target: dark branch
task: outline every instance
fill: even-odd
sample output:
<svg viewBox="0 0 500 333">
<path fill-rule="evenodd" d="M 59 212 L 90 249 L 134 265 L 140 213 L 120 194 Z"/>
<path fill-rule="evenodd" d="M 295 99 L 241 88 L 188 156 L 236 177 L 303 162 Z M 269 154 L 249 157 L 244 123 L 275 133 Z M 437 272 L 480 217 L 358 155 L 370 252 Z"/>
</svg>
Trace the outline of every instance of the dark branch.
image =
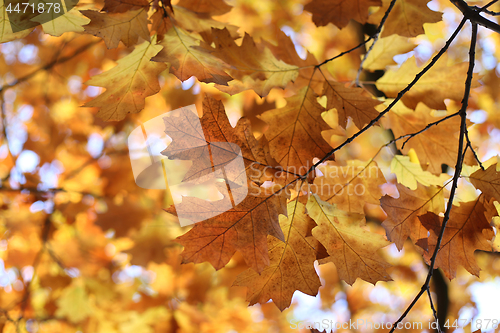
<svg viewBox="0 0 500 333">
<path fill-rule="evenodd" d="M 394 323 L 392 328 L 389 333 L 393 332 L 399 323 L 403 320 L 419 299 L 428 288 L 433 275 L 434 268 L 438 252 L 443 238 L 447 223 L 449 220 L 451 211 L 463 164 L 465 150 L 464 149 L 464 144 L 467 127 L 466 118 L 467 114 L 466 113 L 472 83 L 474 64 L 475 66 L 475 50 L 477 38 L 477 24 L 472 21 L 472 34 L 469 55 L 469 64 L 465 86 L 465 90 L 461 108 L 459 114 L 461 118 L 460 129 L 459 144 L 453 181 L 447 206 L 440 231 L 437 240 L 436 246 L 430 261 L 429 270 L 425 281 L 420 291 L 399 319 Z"/>
</svg>

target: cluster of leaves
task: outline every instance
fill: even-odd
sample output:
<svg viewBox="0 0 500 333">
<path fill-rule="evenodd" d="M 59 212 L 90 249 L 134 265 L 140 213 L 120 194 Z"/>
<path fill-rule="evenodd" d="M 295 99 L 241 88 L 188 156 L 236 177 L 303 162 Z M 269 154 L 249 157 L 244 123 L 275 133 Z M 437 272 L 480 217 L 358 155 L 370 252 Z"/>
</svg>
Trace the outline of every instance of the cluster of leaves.
<svg viewBox="0 0 500 333">
<path fill-rule="evenodd" d="M 1 296 L 1 330 L 64 331 L 77 328 L 88 332 L 169 331 L 260 331 L 267 329 L 289 330 L 284 318 L 267 302 L 271 300 L 281 312 L 290 306 L 296 290 L 315 297 L 323 284 L 322 299 L 329 308 L 346 284 L 353 285 L 357 278 L 374 284 L 380 281 L 425 279 L 409 309 L 427 291 L 435 319 L 429 283 L 436 267 L 450 280 L 461 274 L 459 267 L 478 277 L 481 269 L 473 253 L 497 251 L 495 238 L 500 198 L 500 170 L 494 158 L 481 163 L 479 158 L 492 153 L 498 143 L 484 144 L 500 124 L 496 110 L 500 95 L 494 89 L 499 80 L 494 71 L 485 71 L 480 79 L 473 75 L 478 23 L 495 31 L 497 25 L 458 0 L 454 15 L 465 17 L 449 38 L 441 14 L 428 8 L 428 0 L 276 1 L 259 8 L 243 0 L 231 6 L 222 0 L 139 1 L 106 0 L 102 3 L 82 1 L 70 11 L 40 26 L 13 33 L 3 4 L 0 33 L 1 49 L 3 143 L 0 153 L 2 250 L 0 256 L 6 268 Z M 205 140 L 199 148 L 178 154 L 187 126 L 162 153 L 170 159 L 193 160 L 188 177 L 210 173 L 214 168 L 227 166 L 196 158 L 207 144 L 220 142 L 238 145 L 244 161 L 248 194 L 232 206 L 238 190 L 215 202 L 187 196 L 174 206 L 168 192 L 138 189 L 131 172 L 125 136 L 135 127 L 157 115 L 196 102 Z M 284 34 L 285 27 L 314 39 L 311 50 L 299 55 L 298 41 Z M 199 222 L 191 228 L 180 228 L 174 216 L 178 209 Z M 432 59 L 424 59 L 415 46 L 424 37 L 431 38 Z M 395 261 L 386 248 L 393 242 L 398 251 L 405 249 L 419 255 Z M 244 307 L 258 303 L 266 319 L 257 325 Z M 362 291 L 353 290 L 348 303 L 368 312 L 371 306 L 360 300 Z M 487 120 L 475 125 L 465 117 L 479 108 L 488 115 Z M 457 318 L 459 309 L 471 301 L 456 296 L 449 316 Z M 457 37 L 468 18 L 472 24 L 472 36 Z M 232 209 L 207 219 L 203 215 L 229 205 Z M 36 167 L 25 169 L 30 153 L 36 152 Z M 434 4 L 453 12 L 454 5 L 444 0 Z M 488 35 L 486 28 L 479 37 L 497 41 L 498 35 Z M 400 66 L 393 58 L 407 53 Z M 462 45 L 471 41 L 470 57 Z M 431 267 L 423 272 L 420 257 Z M 199 83 L 185 88 L 193 76 Z M 95 86 L 106 89 L 98 96 Z M 228 151 L 227 161 L 237 156 Z M 480 49 L 482 56 L 496 58 Z"/>
</svg>

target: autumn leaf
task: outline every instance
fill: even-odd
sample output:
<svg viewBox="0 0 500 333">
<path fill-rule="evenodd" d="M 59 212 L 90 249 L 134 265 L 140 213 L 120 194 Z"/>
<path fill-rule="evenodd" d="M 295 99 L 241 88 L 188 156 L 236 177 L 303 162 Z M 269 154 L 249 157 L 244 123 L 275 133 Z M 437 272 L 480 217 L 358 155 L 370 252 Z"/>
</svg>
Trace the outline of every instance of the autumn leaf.
<svg viewBox="0 0 500 333">
<path fill-rule="evenodd" d="M 418 102 L 423 102 L 430 108 L 442 110 L 447 109 L 444 100 L 448 98 L 459 102 L 463 98 L 464 88 L 463 78 L 467 70 L 467 63 L 462 63 L 448 66 L 448 58 L 445 53 L 436 63 L 401 99 L 406 106 L 412 109 L 416 109 Z M 417 67 L 416 61 L 415 57 L 411 57 L 402 64 L 398 69 L 387 71 L 376 83 L 377 88 L 385 93 L 387 97 L 394 97 L 410 83 L 422 68 Z M 480 86 L 475 78 L 472 84 L 473 88 Z"/>
<path fill-rule="evenodd" d="M 88 295 L 84 287 L 75 283 L 75 284 L 68 287 L 64 290 L 61 296 L 57 301 L 59 307 L 56 313 L 57 317 L 66 317 L 70 322 L 75 323 L 81 322 L 93 313 Z"/>
<path fill-rule="evenodd" d="M 218 89 L 232 95 L 248 89 L 252 89 L 261 97 L 267 96 L 271 89 L 277 87 L 284 88 L 290 82 L 295 80 L 298 74 L 298 67 L 288 64 L 283 61 L 277 59 L 270 50 L 261 44 L 256 44 L 252 37 L 246 33 L 240 46 L 236 44 L 227 28 L 222 30 L 216 29 L 212 29 L 212 37 L 216 46 L 212 49 L 208 46 L 204 47 L 205 52 L 209 53 L 225 62 L 230 68 L 228 74 L 236 79 L 231 81 L 227 87 L 216 85 Z"/>
<path fill-rule="evenodd" d="M 386 270 L 390 265 L 376 252 L 380 249 L 390 244 L 384 237 L 364 229 L 365 223 L 364 214 L 348 213 L 339 209 L 335 206 L 321 200 L 315 195 L 310 196 L 306 207 L 311 217 L 319 225 L 312 230 L 313 236 L 324 246 L 330 255 L 323 259 L 319 260 L 320 265 L 332 261 L 335 265 L 340 278 L 351 285 L 359 278 L 374 284 L 379 281 L 390 281 L 392 280 Z"/>
<path fill-rule="evenodd" d="M 147 8 L 149 8 L 150 4 L 147 0 L 104 0 L 104 6 L 102 10 L 109 13 L 124 13 L 129 11 L 133 11 L 141 9 L 145 9 L 147 12 Z"/>
<path fill-rule="evenodd" d="M 281 215 L 279 222 L 285 236 L 283 241 L 273 237 L 268 237 L 268 244 L 270 263 L 260 274 L 253 269 L 248 269 L 239 275 L 233 285 L 248 287 L 247 300 L 252 305 L 258 303 L 264 304 L 271 299 L 281 311 L 290 306 L 293 294 L 297 290 L 312 296 L 316 295 L 321 284 L 314 267 L 314 263 L 318 249 L 318 241 L 311 236 L 311 231 L 317 224 L 306 214 L 304 204 L 299 201 L 293 201 L 288 204 L 288 217 Z"/>
<path fill-rule="evenodd" d="M 351 118 L 356 126 L 361 129 L 373 119 L 377 117 L 380 113 L 373 107 L 382 103 L 370 97 L 360 88 L 348 88 L 342 83 L 331 81 L 325 81 L 323 93 L 327 96 L 327 109 L 336 108 L 338 115 L 339 125 L 346 129 L 347 123 L 347 119 Z"/>
<path fill-rule="evenodd" d="M 212 16 L 221 15 L 227 13 L 233 8 L 223 0 L 181 0 L 177 5 L 191 10 L 198 13 L 204 13 L 208 14 Z"/>
<path fill-rule="evenodd" d="M 382 0 L 357 0 L 353 1 L 345 0 L 335 0 L 331 1 L 323 0 L 314 0 L 304 6 L 304 10 L 311 12 L 313 15 L 313 22 L 318 26 L 324 26 L 331 22 L 340 29 L 346 27 L 351 19 L 363 24 L 368 20 L 368 9 L 372 6 L 382 6 Z"/>
<path fill-rule="evenodd" d="M 330 145 L 321 137 L 321 132 L 330 129 L 330 128 L 320 115 L 327 110 L 317 102 L 315 93 L 306 87 L 301 90 L 297 95 L 291 98 L 287 99 L 287 105 L 284 107 L 264 112 L 259 118 L 269 124 L 269 127 L 265 134 L 269 142 L 271 154 L 282 167 L 286 168 L 294 168 L 293 172 L 300 174 L 305 172 L 313 165 L 312 161 L 314 157 L 321 157 L 326 155 L 331 149 Z"/>
<path fill-rule="evenodd" d="M 259 182 L 259 178 L 264 175 L 265 168 L 276 164 L 269 155 L 266 140 L 256 140 L 251 129 L 250 122 L 244 118 L 240 119 L 235 128 L 232 127 L 226 114 L 222 102 L 206 95 L 202 104 L 203 114 L 201 119 L 190 110 L 181 110 L 182 114 L 177 118 L 164 117 L 166 132 L 172 139 L 172 143 L 161 153 L 171 159 L 192 160 L 193 164 L 184 177 L 184 181 L 199 179 L 215 171 L 225 167 L 241 153 L 245 167 L 246 174 L 241 175 L 241 170 L 225 170 L 226 173 L 232 173 L 232 181 L 245 177 L 252 181 Z M 240 185 L 245 185 L 242 181 Z"/>
<path fill-rule="evenodd" d="M 411 162 L 409 156 L 395 155 L 391 163 L 391 172 L 396 174 L 398 182 L 412 190 L 417 190 L 417 182 L 425 186 L 434 185 L 443 186 L 444 182 L 450 178 L 448 175 L 444 174 L 437 176 L 427 171 L 423 170 L 420 164 Z"/>
<path fill-rule="evenodd" d="M 475 172 L 469 176 L 469 180 L 477 189 L 481 190 L 484 195 L 488 198 L 494 197 L 496 201 L 500 202 L 500 171 L 498 173 L 496 164 L 493 164 L 485 170 L 480 169 Z"/>
<path fill-rule="evenodd" d="M 155 44 L 157 38 L 153 37 L 151 43 L 144 42 L 136 47 L 132 52 L 118 61 L 118 65 L 110 70 L 93 77 L 85 83 L 88 85 L 94 85 L 108 89 L 98 97 L 84 105 L 88 107 L 101 107 L 96 116 L 106 120 L 121 120 L 129 113 L 135 113 L 141 111 L 144 107 L 146 97 L 157 93 L 160 89 L 158 78 L 159 73 L 169 67 L 165 64 L 152 62 L 149 60 L 161 50 L 162 46 Z"/>
<path fill-rule="evenodd" d="M 337 208 L 344 211 L 363 214 L 365 203 L 375 204 L 379 204 L 379 200 L 382 196 L 382 192 L 380 188 L 386 181 L 382 173 L 374 161 L 366 162 L 352 160 L 345 166 L 335 162 L 328 162 L 324 165 L 321 165 L 317 168 L 322 175 L 314 179 L 314 189 L 316 194 L 323 200 L 336 205 Z"/>
<path fill-rule="evenodd" d="M 66 32 L 83 32 L 84 30 L 83 26 L 89 23 L 91 21 L 82 15 L 76 8 L 74 8 L 62 15 L 58 15 L 55 13 L 44 13 L 39 15 L 32 19 L 33 21 L 41 23 L 43 29 L 45 33 L 58 37 L 59 36 Z"/>
<path fill-rule="evenodd" d="M 185 217 L 199 220 L 189 232 L 177 238 L 177 241 L 185 247 L 182 255 L 184 263 L 190 262 L 199 263 L 207 261 L 217 270 L 225 266 L 237 250 L 242 253 L 248 266 L 252 267 L 256 272 L 260 273 L 271 263 L 267 251 L 267 236 L 271 235 L 283 242 L 285 238 L 279 224 L 278 214 L 286 215 L 286 194 L 284 190 L 273 195 L 272 189 L 263 189 L 250 184 L 248 194 L 243 201 L 231 209 L 226 209 L 232 205 L 227 197 L 219 201 L 211 202 L 193 197 L 183 197 L 182 202 L 175 205 L 175 209 L 182 212 Z M 216 217 L 206 219 L 208 213 L 212 216 L 213 212 L 220 212 Z"/>
<path fill-rule="evenodd" d="M 184 81 L 194 76 L 200 81 L 207 83 L 213 82 L 222 85 L 226 85 L 232 78 L 223 69 L 228 67 L 222 60 L 215 57 L 210 53 L 201 51 L 196 47 L 200 47 L 201 40 L 194 37 L 186 31 L 178 27 L 172 27 L 163 37 L 162 41 L 158 44 L 164 47 L 152 60 L 160 62 L 165 62 L 170 64 L 170 73 L 176 75 L 179 80 Z"/>
<path fill-rule="evenodd" d="M 456 276 L 458 265 L 462 266 L 473 275 L 479 276 L 480 269 L 474 257 L 474 252 L 477 250 L 492 251 L 490 242 L 495 234 L 485 215 L 486 209 L 479 197 L 477 200 L 468 202 L 461 203 L 459 207 L 454 207 L 451 211 L 449 220 L 443 236 L 441 245 L 437 255 L 435 267 L 440 267 L 448 278 L 452 279 Z M 429 263 L 437 243 L 437 236 L 440 232 L 443 218 L 431 212 L 429 212 L 419 217 L 423 226 L 429 230 L 431 234 L 428 240 L 428 251 L 424 253 L 424 257 Z M 487 205 L 493 205 L 490 201 Z"/>
<path fill-rule="evenodd" d="M 138 43 L 139 38 L 149 42 L 149 31 L 147 25 L 147 13 L 143 8 L 122 13 L 102 13 L 88 9 L 80 12 L 92 20 L 88 25 L 84 26 L 86 32 L 103 39 L 109 49 L 118 47 L 120 40 L 127 46 L 132 46 Z"/>
<path fill-rule="evenodd" d="M 458 139 L 449 140 L 452 138 L 457 138 L 460 127 L 460 119 L 456 117 L 442 122 L 432 127 L 425 131 L 425 135 L 418 135 L 409 139 L 402 148 L 403 143 L 401 139 L 397 145 L 406 155 L 412 149 L 414 149 L 422 166 L 427 166 L 427 171 L 435 174 L 440 175 L 442 170 L 440 165 L 445 164 L 450 166 L 454 166 L 456 162 L 456 155 L 458 151 Z M 396 137 L 411 133 L 415 133 L 425 128 L 427 124 L 437 121 L 439 118 L 433 116 L 432 111 L 423 104 L 419 104 L 414 112 L 403 107 L 398 107 L 393 109 L 388 118 L 383 120 L 384 127 L 391 129 Z M 465 163 L 473 166 L 476 162 L 472 153 L 469 150 L 465 155 Z"/>
<path fill-rule="evenodd" d="M 394 56 L 412 51 L 416 45 L 407 38 L 396 35 L 392 35 L 384 38 L 379 38 L 371 51 L 367 56 L 363 64 L 363 68 L 370 71 L 379 70 L 385 70 L 387 66 L 395 65 L 397 64 L 394 60 Z"/>
<path fill-rule="evenodd" d="M 395 34 L 406 37 L 415 37 L 424 33 L 423 23 L 435 23 L 441 21 L 441 13 L 430 10 L 427 4 L 430 0 L 402 0 L 396 2 L 384 25 L 384 28 L 381 34 L 382 37 L 390 36 Z M 378 24 L 382 18 L 390 4 L 390 0 L 382 0 L 383 6 L 374 14 L 369 19 L 369 23 Z"/>
<path fill-rule="evenodd" d="M 0 6 L 0 43 L 4 43 L 12 41 L 18 39 L 22 38 L 30 34 L 35 27 L 32 27 L 28 29 L 24 29 L 25 23 L 22 21 L 19 22 L 14 20 L 10 22 L 9 16 L 7 15 L 5 3 L 3 0 Z M 12 25 L 14 25 L 15 28 L 13 32 Z M 32 24 L 36 26 L 36 23 Z"/>
<path fill-rule="evenodd" d="M 399 250 L 401 250 L 406 239 L 410 237 L 413 242 L 417 242 L 420 238 L 426 238 L 427 234 L 427 230 L 423 227 L 418 217 L 428 212 L 432 212 L 438 214 L 444 211 L 444 201 L 442 189 L 434 186 L 425 187 L 417 183 L 417 189 L 413 191 L 402 185 L 396 184 L 399 194 L 399 198 L 394 198 L 388 195 L 386 195 L 380 199 L 381 206 L 387 215 L 387 218 L 382 224 L 387 233 L 388 239 L 394 242 Z"/>
</svg>

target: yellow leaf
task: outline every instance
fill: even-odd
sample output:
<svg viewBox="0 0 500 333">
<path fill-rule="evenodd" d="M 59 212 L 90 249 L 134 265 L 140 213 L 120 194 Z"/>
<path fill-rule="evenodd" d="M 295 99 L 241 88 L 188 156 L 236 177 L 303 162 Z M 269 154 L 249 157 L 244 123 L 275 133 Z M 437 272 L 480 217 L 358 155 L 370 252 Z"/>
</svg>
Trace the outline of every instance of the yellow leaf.
<svg viewBox="0 0 500 333">
<path fill-rule="evenodd" d="M 82 321 L 92 314 L 92 310 L 88 296 L 87 292 L 83 286 L 78 285 L 75 283 L 64 290 L 60 298 L 59 297 L 56 301 L 58 308 L 56 312 L 56 316 L 61 317 L 66 317 L 69 321 L 73 323 L 77 323 Z"/>
<path fill-rule="evenodd" d="M 464 63 L 456 64 L 452 66 L 447 65 L 447 56 L 443 55 L 436 63 L 402 98 L 403 103 L 410 108 L 415 109 L 419 102 L 425 103 L 428 107 L 439 110 L 444 110 L 446 107 L 444 100 L 448 98 L 459 102 L 463 98 L 464 88 L 464 79 L 466 76 L 468 64 Z M 384 92 L 387 97 L 396 97 L 398 93 L 408 85 L 422 69 L 417 66 L 415 58 L 411 57 L 401 65 L 399 69 L 387 71 L 376 83 L 377 88 Z M 473 79 L 472 88 L 480 86 L 477 79 Z"/>
<path fill-rule="evenodd" d="M 391 36 L 379 39 L 367 57 L 363 65 L 364 69 L 372 71 L 377 70 L 383 70 L 390 65 L 396 65 L 396 62 L 392 59 L 397 55 L 407 53 L 414 49 L 416 45 L 407 38 L 396 35 L 391 35 Z"/>
<path fill-rule="evenodd" d="M 101 13 L 96 11 L 88 10 L 81 11 L 81 13 L 91 19 L 90 23 L 84 27 L 86 32 L 95 36 L 103 38 L 106 44 L 109 49 L 118 47 L 120 40 L 127 46 L 131 46 L 136 45 L 140 37 L 144 40 L 149 41 L 149 31 L 147 25 L 147 11 L 143 8 L 140 9 L 130 11 L 123 13 Z"/>
<path fill-rule="evenodd" d="M 417 181 L 421 184 L 425 186 L 433 185 L 437 185 L 442 186 L 446 180 L 447 180 L 451 177 L 446 174 L 441 174 L 439 177 L 427 171 L 424 171 L 420 165 L 410 161 L 410 157 L 399 155 L 395 155 L 391 163 L 391 170 L 397 177 L 398 182 L 404 185 L 413 190 L 417 190 Z"/>
<path fill-rule="evenodd" d="M 207 83 L 213 82 L 218 84 L 225 85 L 232 79 L 224 70 L 229 67 L 221 60 L 208 53 L 199 50 L 201 39 L 194 36 L 183 29 L 178 27 L 172 27 L 164 36 L 160 44 L 163 48 L 152 61 L 165 62 L 170 63 L 170 72 L 175 75 L 179 80 L 184 81 L 194 76 L 200 81 Z"/>
<path fill-rule="evenodd" d="M 377 253 L 378 250 L 390 244 L 384 237 L 378 234 L 372 233 L 364 229 L 365 223 L 364 215 L 355 213 L 348 213 L 336 208 L 336 206 L 323 201 L 315 195 L 310 196 L 306 207 L 311 217 L 319 225 L 312 230 L 313 236 L 324 246 L 330 256 L 319 260 L 320 265 L 330 262 L 334 263 L 340 278 L 351 285 L 359 278 L 374 284 L 379 281 L 392 281 L 385 269 L 391 266 Z"/>
<path fill-rule="evenodd" d="M 105 120 L 121 120 L 129 113 L 136 113 L 142 110 L 145 104 L 145 98 L 157 93 L 160 89 L 158 78 L 159 73 L 169 67 L 164 64 L 150 61 L 163 47 L 156 44 L 156 37 L 153 37 L 151 43 L 145 42 L 137 46 L 134 51 L 118 61 L 118 65 L 110 70 L 93 77 L 85 84 L 104 87 L 108 89 L 98 97 L 84 105 L 88 107 L 99 107 L 101 108 L 96 115 Z"/>
<path fill-rule="evenodd" d="M 47 12 L 37 16 L 31 20 L 33 21 L 41 23 L 45 33 L 58 37 L 59 36 L 66 32 L 83 32 L 84 28 L 81 26 L 88 24 L 90 20 L 82 15 L 75 7 L 68 12 L 63 15 L 54 15 L 54 12 Z"/>
</svg>

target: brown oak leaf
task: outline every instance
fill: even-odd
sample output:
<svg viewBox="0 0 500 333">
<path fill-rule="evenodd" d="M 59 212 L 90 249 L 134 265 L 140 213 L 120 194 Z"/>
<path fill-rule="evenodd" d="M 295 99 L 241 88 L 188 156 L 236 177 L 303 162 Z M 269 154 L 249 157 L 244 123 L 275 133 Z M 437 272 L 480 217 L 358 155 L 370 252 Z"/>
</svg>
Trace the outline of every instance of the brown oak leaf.
<svg viewBox="0 0 500 333">
<path fill-rule="evenodd" d="M 493 164 L 484 171 L 480 169 L 470 175 L 469 180 L 473 184 L 475 188 L 481 190 L 484 195 L 488 198 L 494 197 L 496 201 L 500 202 L 500 173 L 497 169 L 497 165 Z"/>
<path fill-rule="evenodd" d="M 428 165 L 427 171 L 435 174 L 440 175 L 442 171 L 441 165 L 446 164 L 450 166 L 454 166 L 456 162 L 456 155 L 458 151 L 458 136 L 460 128 L 460 121 L 459 117 L 454 117 L 429 128 L 422 135 L 418 135 L 412 138 L 402 148 L 403 140 L 399 140 L 397 146 L 406 155 L 412 148 L 416 152 L 422 166 Z M 387 118 L 382 121 L 385 127 L 391 129 L 396 137 L 420 131 L 430 123 L 440 119 L 432 115 L 432 110 L 420 103 L 414 113 L 410 110 L 399 107 L 392 109 Z M 468 150 L 465 156 L 464 162 L 468 165 L 473 165 L 477 163 L 472 153 Z"/>
<path fill-rule="evenodd" d="M 399 198 L 394 198 L 388 195 L 386 195 L 380 199 L 381 206 L 387 215 L 387 218 L 382 224 L 386 231 L 389 240 L 393 241 L 399 250 L 401 250 L 405 241 L 409 237 L 414 243 L 427 236 L 427 231 L 422 225 L 417 217 L 428 212 L 433 212 L 437 214 L 444 211 L 444 198 L 442 189 L 434 186 L 430 186 L 426 187 L 420 184 L 417 185 L 417 189 L 413 191 L 402 185 L 396 184 L 399 194 Z"/>
<path fill-rule="evenodd" d="M 258 303 L 264 304 L 271 299 L 281 311 L 290 306 L 293 294 L 297 290 L 312 296 L 316 295 L 321 284 L 314 267 L 318 249 L 318 241 L 311 236 L 311 230 L 316 224 L 305 212 L 305 205 L 299 201 L 293 201 L 288 204 L 288 217 L 280 215 L 280 224 L 285 236 L 284 241 L 268 236 L 268 244 L 270 263 L 260 274 L 253 269 L 248 269 L 239 275 L 233 285 L 248 287 L 247 298 L 251 305 Z"/>
<path fill-rule="evenodd" d="M 123 13 L 102 13 L 90 10 L 84 10 L 80 12 L 92 20 L 89 24 L 84 26 L 86 32 L 98 37 L 102 37 L 105 42 L 108 49 L 119 47 L 118 46 L 121 40 L 127 47 L 135 45 L 139 40 L 139 38 L 149 42 L 150 39 L 147 24 L 147 11 L 143 8 L 135 10 L 127 11 Z"/>
<path fill-rule="evenodd" d="M 395 34 L 406 37 L 415 37 L 424 33 L 423 23 L 435 23 L 441 21 L 441 13 L 433 11 L 427 6 L 428 0 L 397 0 L 385 23 L 381 36 L 384 37 Z M 383 6 L 374 14 L 369 18 L 368 22 L 375 24 L 379 24 L 390 4 L 391 0 L 382 0 Z"/>
<path fill-rule="evenodd" d="M 351 19 L 363 24 L 368 20 L 368 10 L 370 6 L 382 6 L 382 0 L 313 0 L 304 7 L 304 10 L 311 12 L 313 15 L 313 22 L 318 26 L 324 26 L 330 23 L 332 23 L 341 29 L 347 26 Z"/>
<path fill-rule="evenodd" d="M 281 108 L 276 109 L 264 112 L 259 118 L 269 124 L 269 127 L 265 134 L 269 142 L 271 154 L 279 164 L 286 169 L 290 169 L 297 174 L 303 174 L 313 165 L 312 161 L 314 157 L 324 157 L 332 148 L 324 139 L 321 134 L 322 131 L 331 129 L 323 119 L 321 114 L 327 110 L 319 104 L 316 99 L 316 94 L 306 86 L 296 95 L 287 99 L 287 105 Z"/>
<path fill-rule="evenodd" d="M 392 280 L 386 270 L 390 265 L 376 252 L 380 249 L 390 244 L 383 236 L 364 229 L 365 223 L 364 215 L 362 214 L 344 212 L 335 206 L 321 200 L 315 195 L 311 195 L 307 204 L 307 210 L 312 219 L 319 225 L 312 230 L 313 236 L 324 246 L 330 256 L 319 260 L 320 265 L 330 262 L 334 263 L 340 278 L 351 285 L 359 278 L 374 284 L 378 281 L 390 281 Z"/>
<path fill-rule="evenodd" d="M 490 242 L 495 234 L 485 214 L 487 210 L 483 204 L 484 200 L 479 199 L 468 202 L 461 203 L 459 207 L 454 206 L 451 211 L 449 220 L 446 226 L 439 251 L 436 258 L 435 267 L 440 267 L 446 276 L 451 280 L 456 276 L 458 265 L 462 266 L 473 275 L 479 276 L 480 269 L 474 257 L 474 252 L 478 250 L 491 251 L 492 249 Z M 425 259 L 429 263 L 435 249 L 442 224 L 443 218 L 429 211 L 428 213 L 419 217 L 422 225 L 430 231 L 430 235 L 428 239 L 428 250 L 424 254 Z M 493 205 L 492 201 L 484 203 L 488 205 Z"/>
<path fill-rule="evenodd" d="M 182 202 L 167 210 L 171 213 L 175 213 L 175 209 L 182 210 L 184 216 L 204 221 L 195 224 L 190 231 L 176 239 L 181 244 L 185 247 L 182 255 L 184 263 L 191 262 L 198 263 L 208 261 L 217 270 L 225 266 L 237 250 L 241 252 L 247 264 L 260 274 L 270 263 L 267 244 L 267 236 L 271 235 L 281 241 L 286 240 L 279 224 L 279 214 L 287 215 L 285 190 L 275 194 L 272 189 L 264 189 L 251 184 L 245 199 L 232 209 L 226 211 L 222 208 L 232 204 L 227 197 L 219 201 L 212 202 L 193 197 L 183 197 Z M 221 212 L 216 216 L 208 219 L 204 218 L 214 212 Z"/>
<path fill-rule="evenodd" d="M 341 83 L 333 81 L 325 81 L 323 93 L 327 96 L 327 109 L 336 108 L 338 116 L 339 125 L 346 129 L 348 117 L 352 118 L 355 125 L 360 129 L 364 127 L 368 123 L 379 115 L 379 113 L 374 107 L 382 103 L 370 97 L 362 88 L 348 87 Z"/>
</svg>

